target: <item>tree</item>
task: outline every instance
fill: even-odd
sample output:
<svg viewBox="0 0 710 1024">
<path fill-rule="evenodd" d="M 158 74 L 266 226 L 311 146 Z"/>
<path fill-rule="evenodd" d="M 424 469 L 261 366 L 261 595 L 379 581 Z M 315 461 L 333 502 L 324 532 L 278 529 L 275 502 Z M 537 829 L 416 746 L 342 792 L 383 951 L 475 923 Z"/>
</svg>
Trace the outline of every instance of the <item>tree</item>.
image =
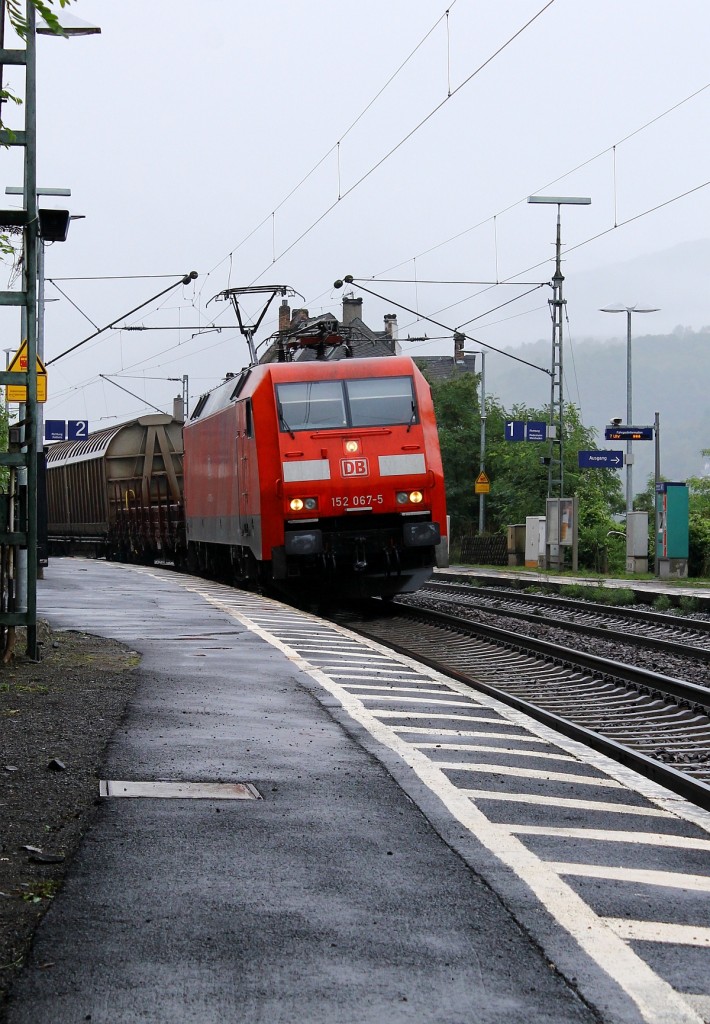
<svg viewBox="0 0 710 1024">
<path fill-rule="evenodd" d="M 547 444 L 505 441 L 505 422 L 512 420 L 546 421 L 549 415 L 544 411 L 517 404 L 509 413 L 496 398 L 487 398 L 485 467 L 491 482 L 491 490 L 486 501 L 486 526 L 489 533 L 505 531 L 508 525 L 523 523 L 528 515 L 545 515 L 549 471 L 540 458 L 547 455 Z M 478 472 L 480 454 L 480 424 L 479 375 L 464 373 L 449 380 L 432 382 L 432 392 L 438 424 L 452 532 L 459 533 L 473 530 L 477 521 L 478 499 L 474 492 L 474 482 Z M 612 515 L 623 510 L 623 495 L 618 475 L 612 470 L 579 470 L 577 451 L 596 448 L 594 429 L 583 426 L 577 408 L 565 406 L 564 467 L 566 496 L 578 495 L 580 508 L 580 563 L 591 568 L 601 568 L 605 560 L 609 534 L 617 527 Z"/>
<path fill-rule="evenodd" d="M 687 482 L 689 487 L 689 575 L 706 577 L 710 575 L 710 477 L 690 477 Z"/>
</svg>

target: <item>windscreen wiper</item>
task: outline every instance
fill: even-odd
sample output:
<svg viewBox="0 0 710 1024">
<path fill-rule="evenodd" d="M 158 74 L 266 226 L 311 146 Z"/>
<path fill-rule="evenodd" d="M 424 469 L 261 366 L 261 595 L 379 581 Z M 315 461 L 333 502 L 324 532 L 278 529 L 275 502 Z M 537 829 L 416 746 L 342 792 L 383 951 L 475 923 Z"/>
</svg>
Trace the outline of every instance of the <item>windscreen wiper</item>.
<svg viewBox="0 0 710 1024">
<path fill-rule="evenodd" d="M 287 422 L 284 416 L 282 406 L 280 402 L 277 403 L 279 421 L 280 425 L 288 432 L 293 440 L 295 440 L 295 434 Z"/>
<path fill-rule="evenodd" d="M 406 432 L 410 432 L 412 426 L 416 420 L 416 408 L 415 403 L 416 402 L 412 401 L 411 408 L 411 414 L 409 422 L 407 426 Z"/>
</svg>

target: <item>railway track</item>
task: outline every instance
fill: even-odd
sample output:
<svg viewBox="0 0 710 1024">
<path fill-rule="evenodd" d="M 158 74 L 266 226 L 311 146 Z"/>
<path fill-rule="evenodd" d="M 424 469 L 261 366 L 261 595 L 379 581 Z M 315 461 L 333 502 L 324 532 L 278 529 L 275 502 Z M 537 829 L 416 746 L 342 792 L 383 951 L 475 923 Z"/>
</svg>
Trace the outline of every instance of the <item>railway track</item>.
<svg viewBox="0 0 710 1024">
<path fill-rule="evenodd" d="M 596 603 L 535 594 L 528 594 L 440 581 L 431 581 L 416 594 L 416 603 L 432 600 L 468 611 L 490 613 L 521 621 L 558 628 L 627 645 L 637 645 L 683 656 L 692 656 L 704 662 L 710 662 L 710 617 L 691 618 L 632 608 L 611 607 Z"/>
<path fill-rule="evenodd" d="M 567 647 L 499 627 L 426 608 L 414 607 L 397 602 L 386 616 L 376 612 L 357 618 L 338 619 L 343 625 L 429 665 L 491 695 L 628 766 L 703 807 L 710 810 L 710 689 L 704 686 Z"/>
</svg>

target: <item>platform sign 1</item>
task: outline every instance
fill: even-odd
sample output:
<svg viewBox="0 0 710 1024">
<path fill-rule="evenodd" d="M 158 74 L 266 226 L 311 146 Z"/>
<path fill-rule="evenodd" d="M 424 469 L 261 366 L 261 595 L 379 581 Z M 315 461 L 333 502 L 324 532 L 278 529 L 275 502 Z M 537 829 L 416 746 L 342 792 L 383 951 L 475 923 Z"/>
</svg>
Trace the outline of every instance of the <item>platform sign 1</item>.
<svg viewBox="0 0 710 1024">
<path fill-rule="evenodd" d="M 505 441 L 521 441 L 525 440 L 525 427 L 526 425 L 524 421 L 506 421 L 505 426 Z"/>
<path fill-rule="evenodd" d="M 623 451 L 615 450 L 580 450 L 578 453 L 578 467 L 582 469 L 587 468 L 612 469 L 622 469 L 624 464 L 624 455 Z"/>
<path fill-rule="evenodd" d="M 510 441 L 524 441 L 539 442 L 547 439 L 548 428 L 546 422 L 536 421 L 506 421 L 505 426 L 505 440 Z"/>
<path fill-rule="evenodd" d="M 87 420 L 69 420 L 67 425 L 68 427 L 68 440 L 77 440 L 87 438 L 89 434 L 89 424 Z"/>
<path fill-rule="evenodd" d="M 44 438 L 47 441 L 63 441 L 66 437 L 66 425 L 65 421 L 55 420 L 46 420 Z"/>
</svg>

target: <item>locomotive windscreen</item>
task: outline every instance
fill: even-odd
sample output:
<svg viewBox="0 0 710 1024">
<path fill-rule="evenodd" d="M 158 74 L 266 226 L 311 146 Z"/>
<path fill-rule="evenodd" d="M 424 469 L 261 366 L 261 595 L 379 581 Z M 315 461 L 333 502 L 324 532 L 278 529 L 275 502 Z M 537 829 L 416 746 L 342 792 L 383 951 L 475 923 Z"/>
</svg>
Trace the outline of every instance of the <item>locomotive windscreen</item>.
<svg viewBox="0 0 710 1024">
<path fill-rule="evenodd" d="M 285 432 L 307 429 L 329 429 L 410 424 L 417 421 L 412 377 L 386 377 L 339 381 L 320 381 L 277 384 L 276 389 L 281 431 Z"/>
</svg>

